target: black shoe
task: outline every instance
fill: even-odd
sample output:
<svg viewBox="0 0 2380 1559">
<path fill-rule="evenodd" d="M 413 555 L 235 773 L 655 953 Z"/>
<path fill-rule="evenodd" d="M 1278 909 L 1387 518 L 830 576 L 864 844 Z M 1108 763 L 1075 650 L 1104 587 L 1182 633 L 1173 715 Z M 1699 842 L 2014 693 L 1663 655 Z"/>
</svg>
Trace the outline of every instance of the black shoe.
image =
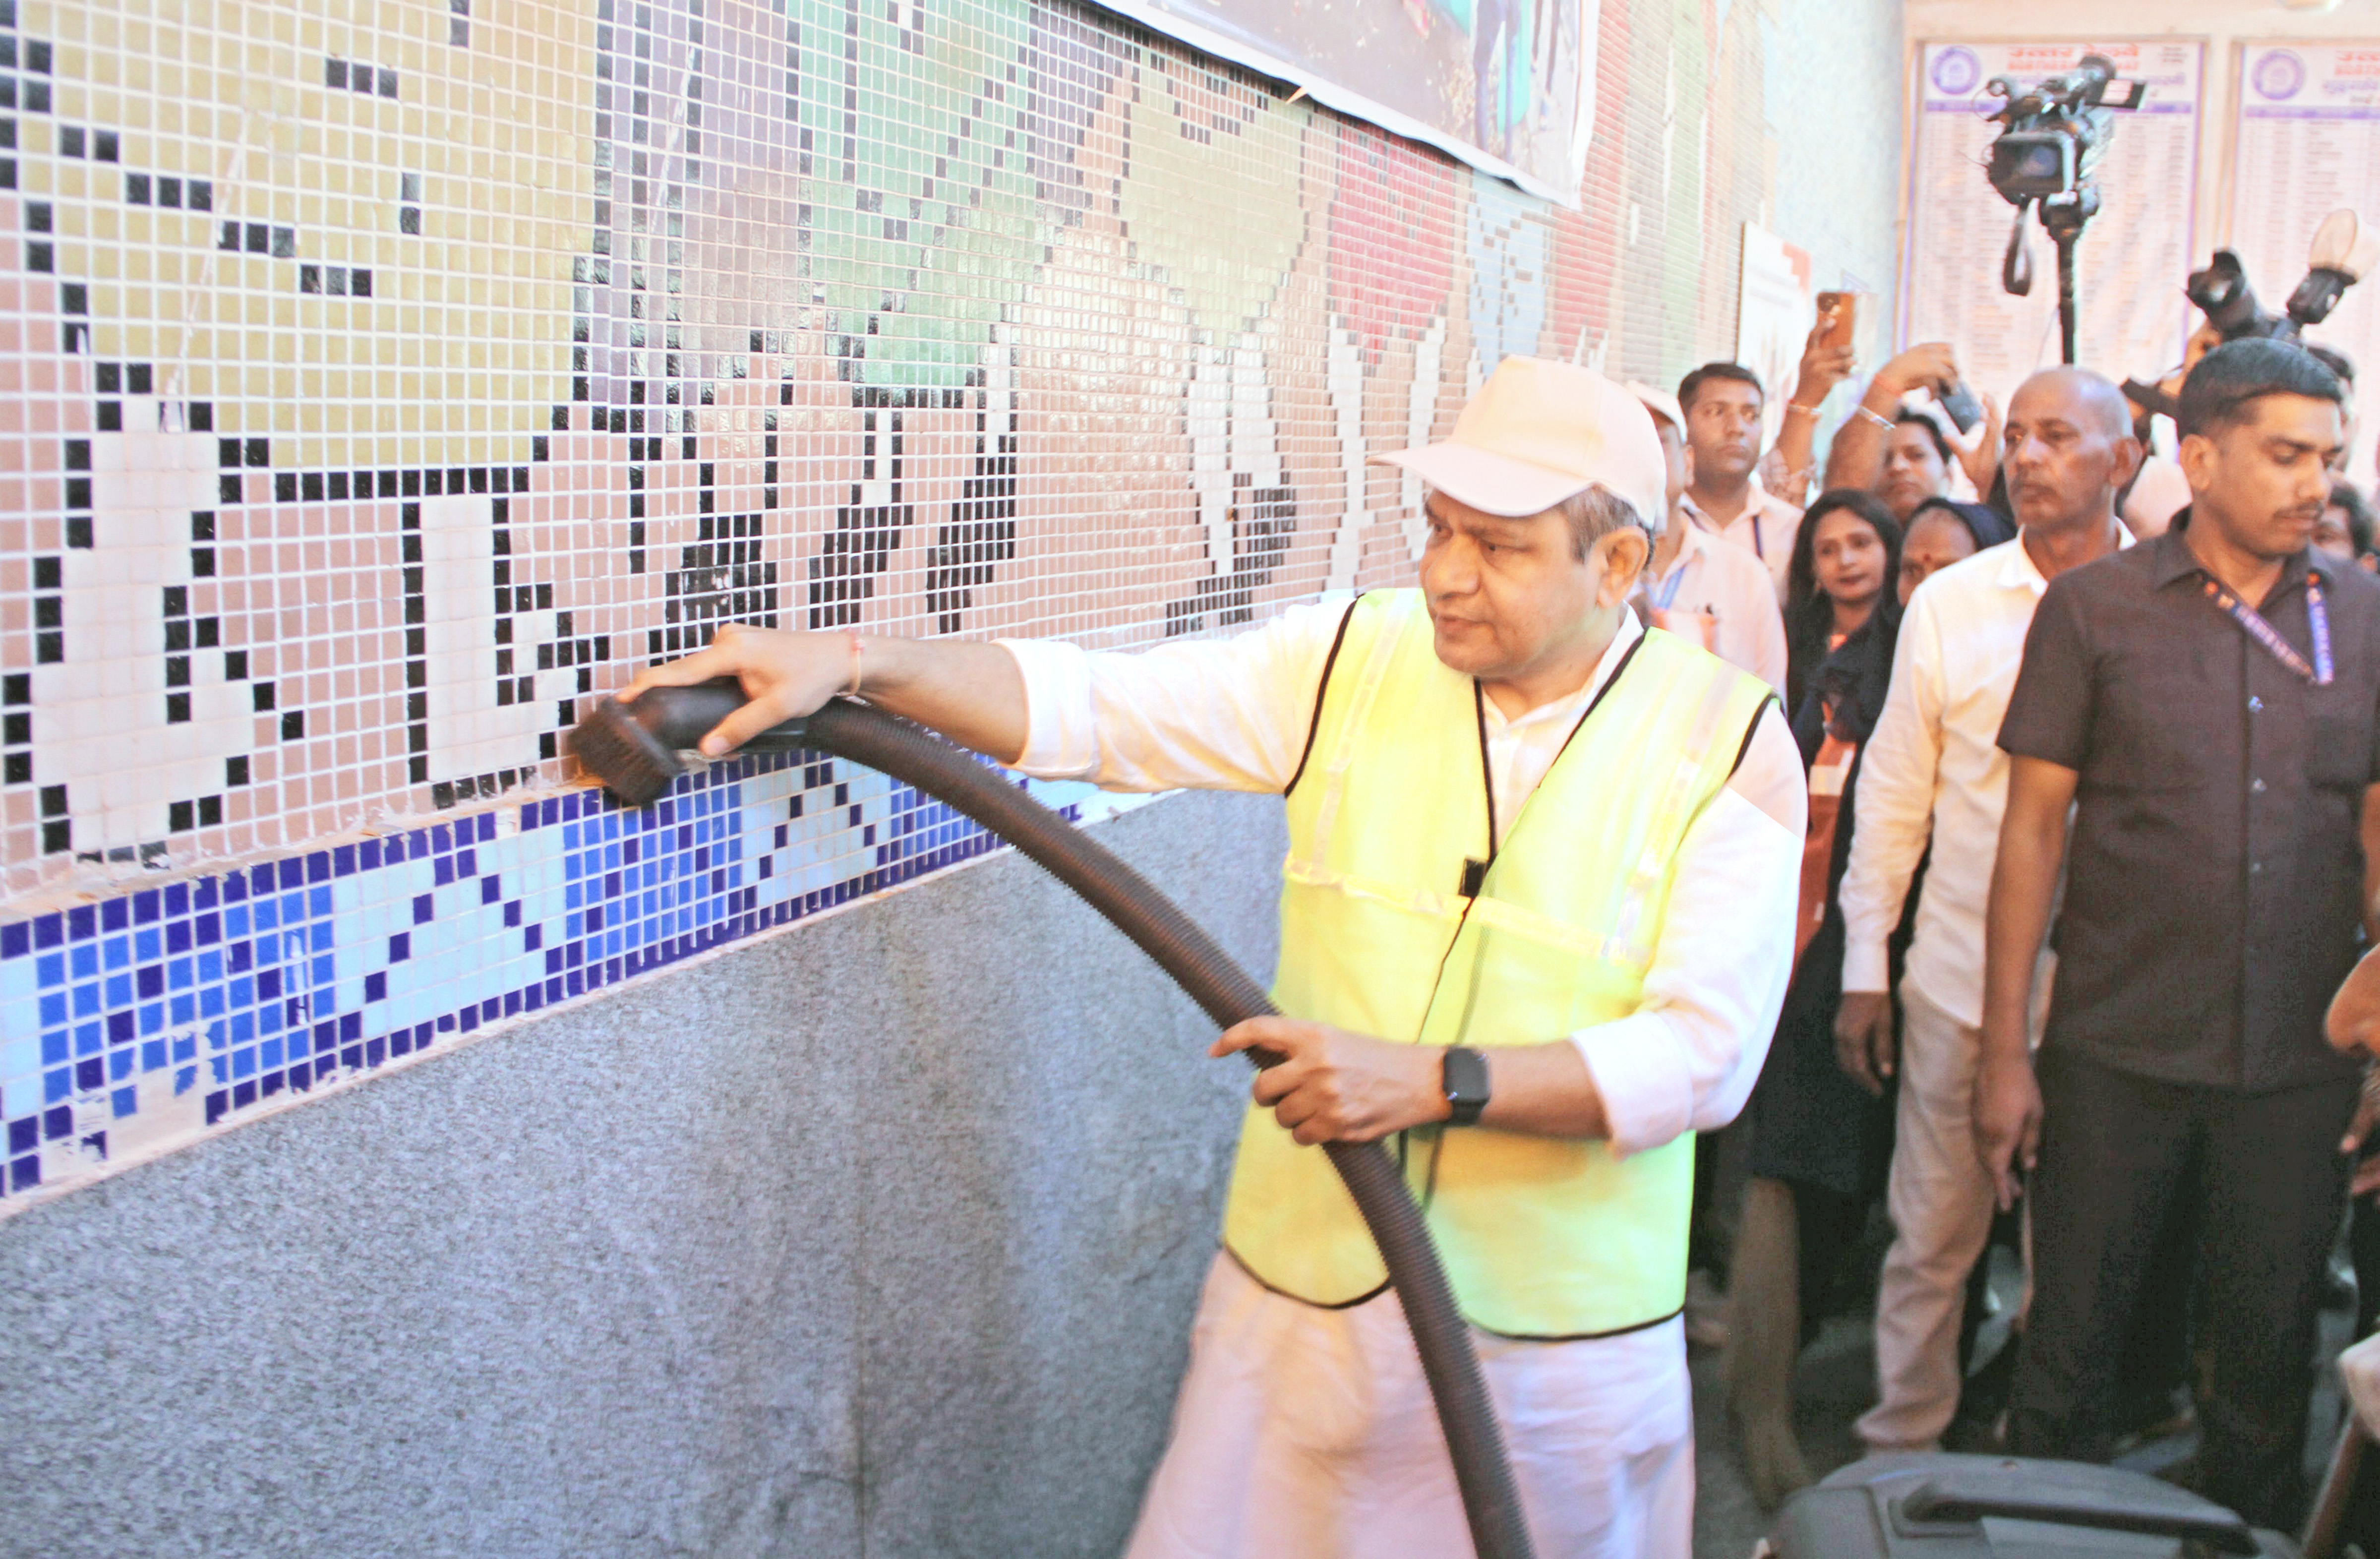
<svg viewBox="0 0 2380 1559">
<path fill-rule="evenodd" d="M 2196 1429 L 2198 1421 L 2194 1405 L 2184 1392 L 2168 1390 L 2131 1393 L 2119 1402 L 2112 1425 L 2111 1454 L 2119 1457 L 2143 1446 L 2185 1435 Z"/>
</svg>

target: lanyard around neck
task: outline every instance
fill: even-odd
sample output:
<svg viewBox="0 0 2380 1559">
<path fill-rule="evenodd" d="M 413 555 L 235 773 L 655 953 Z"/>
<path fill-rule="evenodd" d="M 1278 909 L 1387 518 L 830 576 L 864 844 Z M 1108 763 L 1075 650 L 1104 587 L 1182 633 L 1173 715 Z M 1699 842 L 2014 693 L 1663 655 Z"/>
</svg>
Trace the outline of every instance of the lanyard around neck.
<svg viewBox="0 0 2380 1559">
<path fill-rule="evenodd" d="M 2335 677 L 2332 649 L 2320 577 L 2310 573 L 2307 581 L 2307 608 L 2313 653 L 2311 663 L 2262 615 L 2234 591 L 2210 577 L 2204 581 L 2205 597 L 2231 617 L 2252 639 L 2291 672 L 2317 687 L 2328 687 Z"/>
<path fill-rule="evenodd" d="M 1670 610 L 1680 590 L 1689 558 L 1682 554 L 1668 576 L 1648 592 L 1653 608 L 1664 612 Z"/>
</svg>

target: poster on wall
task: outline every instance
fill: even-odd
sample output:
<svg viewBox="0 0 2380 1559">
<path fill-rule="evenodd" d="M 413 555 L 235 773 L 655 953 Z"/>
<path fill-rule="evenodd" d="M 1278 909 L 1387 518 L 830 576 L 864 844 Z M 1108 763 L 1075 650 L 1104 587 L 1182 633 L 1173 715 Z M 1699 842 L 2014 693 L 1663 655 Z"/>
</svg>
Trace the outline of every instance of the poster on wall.
<svg viewBox="0 0 2380 1559">
<path fill-rule="evenodd" d="M 2029 371 L 2059 361 L 2055 250 L 2035 218 L 2027 220 L 2035 277 L 2029 296 L 2010 296 L 2001 286 L 2001 266 L 2016 213 L 1985 177 L 1987 150 L 2001 128 L 1988 119 L 2004 101 L 1985 89 L 1994 77 L 2009 76 L 2026 87 L 2072 68 L 2086 53 L 2107 55 L 2123 76 L 2147 84 L 2141 108 L 2117 116 L 2112 144 L 2096 168 L 2103 206 L 2085 229 L 2077 250 L 2078 360 L 2113 378 L 2151 377 L 2179 362 L 2192 318 L 2181 290 L 2193 261 L 2191 253 L 2204 44 L 2187 40 L 2146 42 L 1987 43 L 1928 42 L 1915 50 L 1914 108 L 1899 341 L 1949 341 L 1971 384 L 2004 398 Z"/>
<path fill-rule="evenodd" d="M 1787 396 L 1815 315 L 1811 253 L 1747 221 L 1743 225 L 1738 324 L 1734 360 L 1755 371 L 1767 391 L 1764 400 L 1762 448 L 1771 447 L 1780 429 Z"/>
<path fill-rule="evenodd" d="M 2311 242 L 2325 215 L 2338 209 L 2353 209 L 2368 222 L 2380 223 L 2380 41 L 2355 43 L 2241 45 L 2227 241 L 2240 257 L 2264 308 L 2278 312 L 2308 267 Z M 2333 346 L 2366 372 L 2380 360 L 2380 277 L 2350 289 L 2325 322 L 2306 331 L 2306 339 Z M 2375 474 L 2372 439 L 2359 432 L 2350 452 L 2350 475 L 2368 483 Z"/>
<path fill-rule="evenodd" d="M 1283 4 L 1277 0 L 1101 0 L 1104 6 L 1201 49 L 1294 84 L 1326 105 L 1440 149 L 1545 199 L 1575 207 L 1595 118 L 1596 61 L 1601 0 L 1343 0 Z"/>
</svg>

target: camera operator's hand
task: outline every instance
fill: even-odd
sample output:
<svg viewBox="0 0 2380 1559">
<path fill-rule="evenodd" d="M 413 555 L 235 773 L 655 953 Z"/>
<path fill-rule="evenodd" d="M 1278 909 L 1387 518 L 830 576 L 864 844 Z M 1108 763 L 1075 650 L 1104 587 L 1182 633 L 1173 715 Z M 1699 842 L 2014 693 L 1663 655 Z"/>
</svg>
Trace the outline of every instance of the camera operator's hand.
<svg viewBox="0 0 2380 1559">
<path fill-rule="evenodd" d="M 1815 408 L 1841 383 L 1857 371 L 1856 351 L 1852 346 L 1831 347 L 1824 344 L 1834 322 L 1823 314 L 1807 337 L 1798 367 L 1792 398 L 1799 405 Z"/>
<path fill-rule="evenodd" d="M 1828 488 L 1848 487 L 1873 492 L 1882 470 L 1889 424 L 1909 394 L 1921 388 L 1939 398 L 1959 383 L 1960 375 L 1952 349 L 1948 343 L 1933 342 L 1914 346 L 1888 359 L 1875 374 L 1862 398 L 1860 409 L 1839 429 L 1829 451 L 1823 485 Z"/>
<path fill-rule="evenodd" d="M 1987 495 L 1998 472 L 2002 453 L 2004 416 L 1996 397 L 1985 392 L 1979 396 L 1984 417 L 1964 436 L 1952 430 L 1946 430 L 1959 461 L 1973 484 L 1979 501 Z"/>
<path fill-rule="evenodd" d="M 1944 342 L 1929 342 L 1912 347 L 1886 362 L 1876 374 L 1868 397 L 1872 408 L 1888 417 L 1899 408 L 1900 399 L 1914 390 L 1925 389 L 1938 397 L 1949 393 L 1961 379 L 1951 346 Z M 1880 392 L 1888 392 L 1889 407 L 1875 405 Z"/>
</svg>

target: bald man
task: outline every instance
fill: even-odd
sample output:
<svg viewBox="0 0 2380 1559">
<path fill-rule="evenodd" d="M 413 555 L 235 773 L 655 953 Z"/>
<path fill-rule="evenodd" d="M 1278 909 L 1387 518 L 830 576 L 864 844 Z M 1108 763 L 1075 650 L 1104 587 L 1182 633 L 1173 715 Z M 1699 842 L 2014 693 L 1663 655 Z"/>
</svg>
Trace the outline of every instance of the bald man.
<svg viewBox="0 0 2380 1559">
<path fill-rule="evenodd" d="M 2142 457 L 2119 391 L 2087 370 L 2052 369 L 2028 379 L 2010 403 L 2002 454 L 2021 534 L 1929 576 L 1908 603 L 1885 710 L 1863 756 L 1858 820 L 1840 897 L 1846 923 L 1845 968 L 1836 1041 L 1846 1071 L 1875 1091 L 1898 1069 L 1897 1137 L 1887 1197 L 1896 1236 L 1880 1282 L 1876 1332 L 1881 1401 L 1857 1426 L 1874 1451 L 1936 1448 L 1957 1407 L 1962 1375 L 1958 1347 L 1965 1281 L 1990 1232 L 1995 1189 L 1976 1148 L 1971 1112 L 1981 1046 L 1985 907 L 2007 793 L 2009 761 L 1997 743 L 2035 608 L 2051 579 L 2129 544 L 2113 505 Z M 1886 948 L 1929 839 L 1933 848 L 1895 1014 Z"/>
</svg>

